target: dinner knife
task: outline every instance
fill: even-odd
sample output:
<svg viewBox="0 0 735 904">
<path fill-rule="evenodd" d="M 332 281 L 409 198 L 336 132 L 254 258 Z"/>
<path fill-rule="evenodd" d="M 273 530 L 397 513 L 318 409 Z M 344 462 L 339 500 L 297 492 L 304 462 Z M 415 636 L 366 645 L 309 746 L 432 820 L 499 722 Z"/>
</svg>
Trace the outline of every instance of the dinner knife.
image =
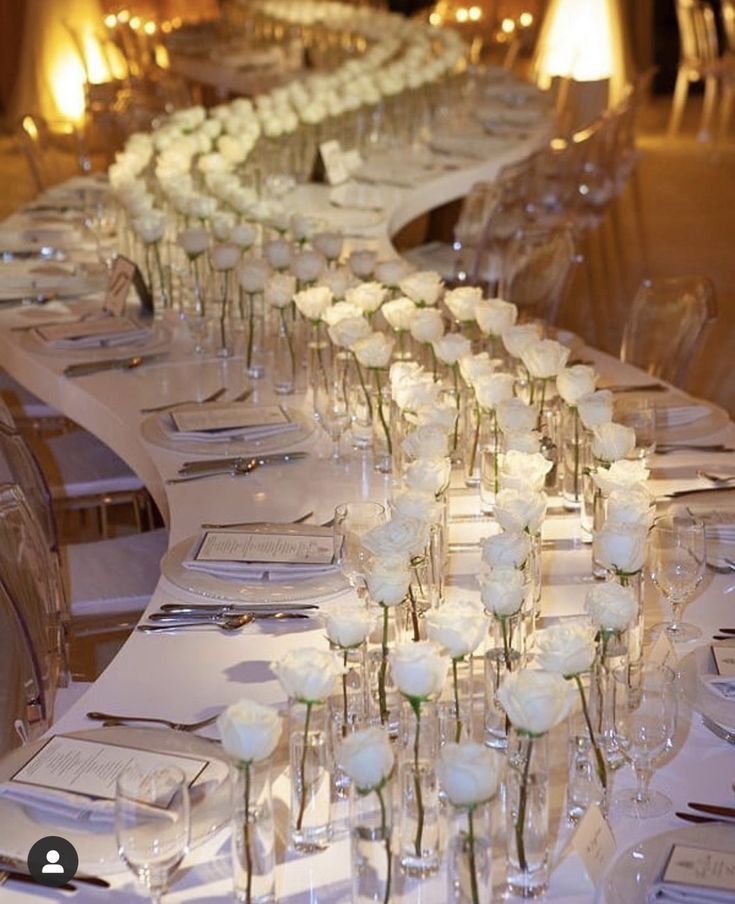
<svg viewBox="0 0 735 904">
<path fill-rule="evenodd" d="M 701 816 L 684 812 L 677 811 L 675 815 L 679 818 L 686 821 L 697 824 L 724 824 L 724 820 L 711 817 Z"/>
<path fill-rule="evenodd" d="M 148 617 L 149 621 L 159 623 L 168 623 L 175 625 L 183 619 L 201 619 L 205 621 L 214 617 L 226 616 L 230 614 L 243 614 L 251 615 L 255 620 L 262 619 L 282 620 L 287 619 L 309 619 L 309 614 L 288 610 L 266 611 L 249 609 L 241 613 L 232 613 L 228 610 L 209 612 L 198 611 L 178 612 L 167 611 L 151 613 Z"/>
<path fill-rule="evenodd" d="M 146 356 L 137 356 L 111 359 L 103 361 L 85 362 L 69 365 L 63 370 L 63 375 L 70 378 L 94 374 L 112 370 L 132 370 L 154 359 L 158 355 L 150 355 Z"/>
<path fill-rule="evenodd" d="M 283 602 L 270 605 L 262 604 L 241 604 L 219 605 L 172 603 L 162 604 L 160 608 L 162 612 L 182 614 L 188 613 L 205 612 L 212 614 L 218 613 L 231 613 L 235 614 L 252 612 L 267 613 L 285 611 L 311 611 L 318 610 L 319 606 L 315 604 L 304 604 L 293 602 Z"/>
<path fill-rule="evenodd" d="M 726 819 L 735 820 L 735 808 L 724 806 L 704 803 L 692 802 L 687 802 L 687 806 L 694 810 L 713 816 L 720 817 Z"/>
<path fill-rule="evenodd" d="M 266 454 L 259 456 L 233 456 L 225 458 L 193 461 L 187 461 L 182 464 L 178 473 L 183 474 L 220 470 L 227 471 L 240 462 L 248 460 L 255 460 L 259 466 L 270 464 L 283 463 L 302 460 L 310 454 L 302 450 L 292 452 Z"/>
<path fill-rule="evenodd" d="M 735 490 L 735 486 L 723 486 L 721 487 L 691 488 L 693 489 L 673 491 L 673 492 L 667 494 L 663 494 L 662 499 L 674 499 L 686 496 L 713 493 L 720 493 Z"/>
</svg>

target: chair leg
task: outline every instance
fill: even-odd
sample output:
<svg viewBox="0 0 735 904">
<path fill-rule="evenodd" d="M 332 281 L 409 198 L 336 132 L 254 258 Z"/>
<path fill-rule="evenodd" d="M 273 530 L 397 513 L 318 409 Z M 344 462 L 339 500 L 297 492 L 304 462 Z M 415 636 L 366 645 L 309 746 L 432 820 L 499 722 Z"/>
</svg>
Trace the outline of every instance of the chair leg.
<svg viewBox="0 0 735 904">
<path fill-rule="evenodd" d="M 724 84 L 720 111 L 719 130 L 719 140 L 724 143 L 727 139 L 727 135 L 730 123 L 732 117 L 733 103 L 735 99 L 735 84 L 729 81 Z"/>
<path fill-rule="evenodd" d="M 689 78 L 686 70 L 680 67 L 678 71 L 676 83 L 672 101 L 672 108 L 668 128 L 668 136 L 673 137 L 678 133 L 687 101 L 689 88 Z"/>
<path fill-rule="evenodd" d="M 711 136 L 710 128 L 717 100 L 718 88 L 718 79 L 714 76 L 708 76 L 705 81 L 705 91 L 700 129 L 697 138 L 701 141 L 708 141 Z"/>
</svg>

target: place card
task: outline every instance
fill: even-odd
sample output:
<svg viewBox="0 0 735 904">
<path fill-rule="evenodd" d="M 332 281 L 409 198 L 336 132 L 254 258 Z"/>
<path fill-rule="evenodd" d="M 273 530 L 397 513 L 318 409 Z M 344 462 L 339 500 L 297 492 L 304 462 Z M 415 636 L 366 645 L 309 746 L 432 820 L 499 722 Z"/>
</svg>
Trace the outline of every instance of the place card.
<svg viewBox="0 0 735 904">
<path fill-rule="evenodd" d="M 735 644 L 713 644 L 711 648 L 717 673 L 720 677 L 731 678 L 735 677 Z"/>
<path fill-rule="evenodd" d="M 653 666 L 664 666 L 675 667 L 678 661 L 678 657 L 674 647 L 666 631 L 662 629 L 656 640 L 651 647 L 647 657 L 649 664 Z"/>
<path fill-rule="evenodd" d="M 334 546 L 331 532 L 268 533 L 244 531 L 207 531 L 194 555 L 195 562 L 239 562 L 265 564 L 310 565 L 332 565 L 334 558 Z"/>
<path fill-rule="evenodd" d="M 331 185 L 337 185 L 346 181 L 349 177 L 349 172 L 344 160 L 343 153 L 339 142 L 335 140 L 330 140 L 319 145 L 319 152 L 326 180 Z"/>
<path fill-rule="evenodd" d="M 735 892 L 735 852 L 708 849 L 683 845 L 674 845 L 668 859 L 660 881 L 664 885 L 680 886 L 686 889 L 705 889 L 714 891 Z"/>
<path fill-rule="evenodd" d="M 107 283 L 103 305 L 103 310 L 115 316 L 121 316 L 124 310 L 128 294 L 135 275 L 136 267 L 135 263 L 122 255 L 118 255 L 113 261 Z"/>
<path fill-rule="evenodd" d="M 616 854 L 616 841 L 607 820 L 598 805 L 591 805 L 578 824 L 562 855 L 562 860 L 578 860 L 592 883 L 598 887 L 606 869 Z"/>
<path fill-rule="evenodd" d="M 126 769 L 135 768 L 142 774 L 166 767 L 176 766 L 182 770 L 189 786 L 198 780 L 211 763 L 207 760 L 176 754 L 169 754 L 59 735 L 49 739 L 10 779 L 10 783 L 72 793 L 100 800 L 114 800 L 117 778 Z"/>
<path fill-rule="evenodd" d="M 100 317 L 70 322 L 60 322 L 56 324 L 37 327 L 36 332 L 41 339 L 47 342 L 71 341 L 111 336 L 122 336 L 141 333 L 141 326 L 124 317 Z"/>
<path fill-rule="evenodd" d="M 221 405 L 203 405 L 181 406 L 170 413 L 177 430 L 181 432 L 211 432 L 224 430 L 256 428 L 280 426 L 287 426 L 292 422 L 280 405 L 254 407 L 245 403 L 225 403 Z"/>
</svg>

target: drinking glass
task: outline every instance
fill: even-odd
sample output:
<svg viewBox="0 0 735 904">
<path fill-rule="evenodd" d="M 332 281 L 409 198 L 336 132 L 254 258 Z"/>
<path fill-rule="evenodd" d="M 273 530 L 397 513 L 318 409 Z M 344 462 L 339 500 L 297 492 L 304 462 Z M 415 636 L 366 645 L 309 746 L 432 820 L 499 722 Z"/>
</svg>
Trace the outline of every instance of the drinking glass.
<svg viewBox="0 0 735 904">
<path fill-rule="evenodd" d="M 696 626 L 681 622 L 682 611 L 686 603 L 691 599 L 704 576 L 706 560 L 705 532 L 703 522 L 687 514 L 664 515 L 656 520 L 650 535 L 649 546 L 649 571 L 656 586 L 672 606 L 672 620 L 664 625 L 671 640 L 679 643 L 693 640 L 701 637 L 701 630 Z"/>
<path fill-rule="evenodd" d="M 118 850 L 121 858 L 146 888 L 154 904 L 159 904 L 168 888 L 169 880 L 182 861 L 188 849 L 190 833 L 190 804 L 187 778 L 181 769 L 171 766 L 144 773 L 134 766 L 123 771 L 117 779 L 115 806 L 115 827 Z"/>
<path fill-rule="evenodd" d="M 640 398 L 616 399 L 615 406 L 615 421 L 633 429 L 636 437 L 636 441 L 633 456 L 644 460 L 655 451 L 656 443 L 656 410 L 650 399 Z"/>
<path fill-rule="evenodd" d="M 676 715 L 676 686 L 674 672 L 666 666 L 654 665 L 632 665 L 614 670 L 614 675 L 621 703 L 616 707 L 616 724 L 620 747 L 634 769 L 637 781 L 636 789 L 624 789 L 613 796 L 613 805 L 626 815 L 641 818 L 657 817 L 666 814 L 672 807 L 668 797 L 649 788 L 656 758 L 666 750 Z"/>
<path fill-rule="evenodd" d="M 334 536 L 335 559 L 343 575 L 355 589 L 364 586 L 364 573 L 371 555 L 362 545 L 362 538 L 367 532 L 385 521 L 385 507 L 378 503 L 361 501 L 340 504 L 336 507 L 333 530 Z"/>
<path fill-rule="evenodd" d="M 320 423 L 332 441 L 333 447 L 331 459 L 336 462 L 340 460 L 340 439 L 350 423 L 350 415 L 346 396 L 340 384 L 336 381 L 329 380 L 325 383 L 321 381 L 314 386 L 314 408 Z"/>
</svg>

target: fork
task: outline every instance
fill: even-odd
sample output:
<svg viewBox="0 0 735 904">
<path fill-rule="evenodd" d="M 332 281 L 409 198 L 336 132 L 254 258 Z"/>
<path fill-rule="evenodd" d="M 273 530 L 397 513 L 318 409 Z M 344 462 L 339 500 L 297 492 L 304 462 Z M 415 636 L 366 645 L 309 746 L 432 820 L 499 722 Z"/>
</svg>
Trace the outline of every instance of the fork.
<svg viewBox="0 0 735 904">
<path fill-rule="evenodd" d="M 114 714 L 95 711 L 86 712 L 86 717 L 92 720 L 122 724 L 131 722 L 159 724 L 177 731 L 192 732 L 213 724 L 219 716 L 219 712 L 207 718 L 194 722 L 177 722 L 158 717 L 142 717 Z"/>
<path fill-rule="evenodd" d="M 169 403 L 140 409 L 140 414 L 147 414 L 156 413 L 182 406 L 190 404 L 202 404 L 215 401 L 221 397 L 226 391 L 226 387 L 221 387 L 203 399 L 199 400 L 185 400 L 178 402 Z"/>
<path fill-rule="evenodd" d="M 249 474 L 260 466 L 257 459 L 249 459 L 236 461 L 231 468 L 224 470 L 204 472 L 167 479 L 166 484 L 175 484 L 203 479 L 210 477 L 225 476 L 237 477 Z"/>
<path fill-rule="evenodd" d="M 217 530 L 230 528 L 253 527 L 259 526 L 265 522 L 239 522 L 217 523 L 211 523 L 205 522 L 200 525 L 201 529 L 206 530 Z M 313 515 L 313 511 L 309 511 L 303 515 L 289 522 L 283 522 L 288 524 L 295 525 L 304 523 Z"/>
<path fill-rule="evenodd" d="M 254 621 L 254 614 L 250 612 L 239 615 L 218 615 L 208 619 L 204 618 L 190 622 L 181 622 L 174 624 L 143 624 L 137 626 L 137 630 L 146 633 L 151 633 L 159 631 L 177 631 L 181 629 L 214 626 L 226 632 L 235 632 Z"/>
</svg>

